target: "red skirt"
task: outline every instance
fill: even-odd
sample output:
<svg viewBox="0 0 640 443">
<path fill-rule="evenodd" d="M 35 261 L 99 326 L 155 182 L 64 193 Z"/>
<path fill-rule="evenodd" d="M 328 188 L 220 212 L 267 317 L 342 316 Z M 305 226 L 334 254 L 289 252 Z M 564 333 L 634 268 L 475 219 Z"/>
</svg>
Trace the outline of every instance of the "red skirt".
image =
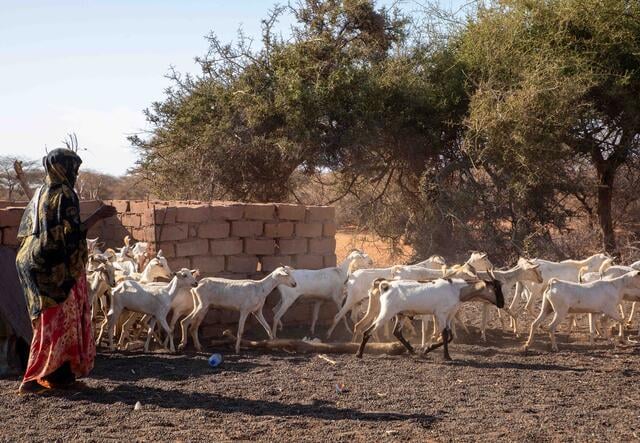
<svg viewBox="0 0 640 443">
<path fill-rule="evenodd" d="M 65 362 L 69 362 L 73 374 L 77 377 L 87 376 L 93 367 L 96 350 L 92 332 L 91 313 L 88 297 L 86 276 L 83 274 L 72 289 L 68 298 L 61 304 L 44 310 L 38 318 L 33 321 L 34 332 L 27 369 L 25 373 L 23 383 L 43 378 L 62 366 Z"/>
</svg>

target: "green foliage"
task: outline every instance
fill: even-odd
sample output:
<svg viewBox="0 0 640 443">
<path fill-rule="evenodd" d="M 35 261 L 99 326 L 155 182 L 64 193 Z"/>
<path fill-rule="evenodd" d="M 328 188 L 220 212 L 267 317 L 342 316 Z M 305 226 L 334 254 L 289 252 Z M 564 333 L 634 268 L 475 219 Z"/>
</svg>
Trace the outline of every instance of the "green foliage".
<svg viewBox="0 0 640 443">
<path fill-rule="evenodd" d="M 272 27 L 285 8 L 276 8 L 271 17 L 263 22 L 263 47 L 254 51 L 242 36 L 236 46 L 223 45 L 212 34 L 209 53 L 198 60 L 203 72 L 198 78 L 173 76 L 175 87 L 168 91 L 165 101 L 154 104 L 146 115 L 155 128 L 150 139 L 133 138 L 132 142 L 142 151 L 141 169 L 151 177 L 158 192 L 168 197 L 230 198 L 248 200 L 285 199 L 289 193 L 289 178 L 296 169 L 312 172 L 320 168 L 341 168 L 348 159 L 363 155 L 362 136 L 380 111 L 381 101 L 371 102 L 371 98 L 379 95 L 371 75 L 374 66 L 387 58 L 392 47 L 402 40 L 404 21 L 395 14 L 384 9 L 376 10 L 370 1 L 304 1 L 289 11 L 298 19 L 290 41 L 284 42 L 272 34 Z"/>
<path fill-rule="evenodd" d="M 495 181 L 502 184 L 521 204 L 520 212 L 527 218 L 526 209 L 547 214 L 538 221 L 544 224 L 557 216 L 558 202 L 568 195 L 583 193 L 594 195 L 596 190 L 586 188 L 580 177 L 576 177 L 576 164 L 586 159 L 592 163 L 599 176 L 598 211 L 605 249 L 615 250 L 611 214 L 611 205 L 615 174 L 618 167 L 637 152 L 640 126 L 640 108 L 636 105 L 640 89 L 640 3 L 627 1 L 571 0 L 509 0 L 479 11 L 477 20 L 467 25 L 460 53 L 475 90 L 472 96 L 467 121 L 468 151 L 477 163 L 494 171 Z"/>
<path fill-rule="evenodd" d="M 637 164 L 640 120 L 640 3 L 626 0 L 503 0 L 475 9 L 461 22 L 429 8 L 429 17 L 405 17 L 396 9 L 377 8 L 373 0 L 301 0 L 293 5 L 276 8 L 263 22 L 262 46 L 256 48 L 241 34 L 237 44 L 225 44 L 210 34 L 208 54 L 197 59 L 202 72 L 195 77 L 171 72 L 173 83 L 164 100 L 153 104 L 146 114 L 153 129 L 148 138 L 130 138 L 141 154 L 139 170 L 148 179 L 153 192 L 163 198 L 233 199 L 258 201 L 299 199 L 321 203 L 339 203 L 349 212 L 347 218 L 392 239 L 409 239 L 420 256 L 482 248 L 502 258 L 523 254 L 563 255 L 569 246 L 556 244 L 557 233 L 567 233 L 577 216 L 598 217 L 606 250 L 615 249 L 612 203 L 617 169 Z M 284 13 L 296 19 L 287 39 L 275 35 L 274 26 Z M 310 189 L 321 185 L 321 194 Z"/>
</svg>

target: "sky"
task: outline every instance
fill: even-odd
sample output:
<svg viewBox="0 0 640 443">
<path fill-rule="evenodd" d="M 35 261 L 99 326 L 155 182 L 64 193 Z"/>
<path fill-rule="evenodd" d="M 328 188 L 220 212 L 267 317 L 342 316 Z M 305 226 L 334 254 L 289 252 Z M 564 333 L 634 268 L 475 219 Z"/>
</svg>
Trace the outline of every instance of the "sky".
<svg viewBox="0 0 640 443">
<path fill-rule="evenodd" d="M 137 157 L 127 141 L 126 136 L 147 130 L 143 112 L 151 103 L 162 99 L 164 89 L 171 83 L 164 77 L 172 65 L 180 72 L 198 72 L 193 58 L 205 53 L 208 45 L 204 37 L 212 31 L 223 41 L 235 40 L 239 26 L 249 36 L 259 38 L 261 21 L 273 6 L 276 0 L 103 0 L 99 1 L 61 0 L 0 0 L 0 155 L 18 156 L 27 159 L 40 159 L 48 149 L 60 147 L 67 134 L 74 131 L 82 149 L 83 167 L 120 176 L 134 165 Z M 416 0 L 405 0 L 401 6 L 408 11 L 416 8 Z M 445 6 L 455 7 L 464 0 L 441 0 Z M 278 25 L 285 33 L 290 24 L 286 20 Z M 393 0 L 377 0 L 378 5 L 391 4 Z"/>
</svg>

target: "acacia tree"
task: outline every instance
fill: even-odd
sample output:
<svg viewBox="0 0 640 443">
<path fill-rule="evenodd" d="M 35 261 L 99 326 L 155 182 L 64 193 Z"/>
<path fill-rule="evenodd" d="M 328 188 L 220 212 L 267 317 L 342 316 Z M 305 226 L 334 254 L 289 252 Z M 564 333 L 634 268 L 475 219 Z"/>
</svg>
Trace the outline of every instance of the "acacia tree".
<svg viewBox="0 0 640 443">
<path fill-rule="evenodd" d="M 225 45 L 210 35 L 210 51 L 198 61 L 203 71 L 199 77 L 173 75 L 174 85 L 163 102 L 154 103 L 146 116 L 154 128 L 148 138 L 131 138 L 141 153 L 140 168 L 160 195 L 167 197 L 226 198 L 263 201 L 302 197 L 297 192 L 302 181 L 324 176 L 330 171 L 331 198 L 322 203 L 333 203 L 345 198 L 356 204 L 355 210 L 360 222 L 393 239 L 422 226 L 424 204 L 432 204 L 422 186 L 431 179 L 444 180 L 456 169 L 447 165 L 454 162 L 460 168 L 470 166 L 459 150 L 467 99 L 463 77 L 454 55 L 441 38 L 425 39 L 410 32 L 417 27 L 395 9 L 376 8 L 372 0 L 306 0 L 288 8 L 279 8 L 264 22 L 262 47 L 254 51 L 242 37 L 237 45 Z M 275 37 L 272 30 L 278 15 L 287 12 L 296 17 L 290 40 Z M 438 211 L 437 222 L 449 216 L 443 211 Z M 445 243 L 449 236 L 445 229 L 440 237 Z M 426 249 L 440 246 L 438 241 Z"/>
<path fill-rule="evenodd" d="M 254 50 L 249 39 L 241 35 L 237 45 L 223 44 L 213 34 L 208 37 L 210 48 L 205 56 L 197 59 L 202 71 L 198 76 L 170 75 L 174 82 L 164 101 L 153 104 L 146 117 L 154 129 L 148 138 L 132 137 L 131 141 L 141 152 L 140 170 L 150 178 L 157 193 L 169 197 L 228 198 L 263 201 L 286 199 L 291 190 L 290 179 L 295 170 L 312 173 L 321 168 L 339 169 L 346 158 L 356 159 L 365 155 L 363 138 L 371 126 L 372 116 L 378 112 L 371 76 L 372 68 L 388 57 L 395 44 L 401 40 L 404 23 L 395 10 L 375 9 L 372 1 L 360 0 L 331 1 L 308 0 L 289 7 L 277 7 L 263 23 L 262 47 Z M 273 33 L 274 26 L 280 16 L 286 13 L 292 14 L 297 21 L 287 42 Z"/>
<path fill-rule="evenodd" d="M 264 21 L 261 46 L 256 49 L 242 34 L 237 44 L 224 44 L 211 34 L 209 52 L 197 60 L 202 71 L 197 77 L 172 73 L 173 84 L 164 100 L 153 104 L 146 114 L 153 129 L 147 137 L 130 139 L 141 153 L 139 169 L 157 195 L 166 198 L 232 199 L 262 201 L 311 198 L 307 181 L 312 180 L 329 189 L 321 203 L 348 202 L 351 218 L 389 238 L 407 238 L 420 256 L 481 247 L 501 259 L 526 252 L 565 255 L 554 245 L 553 230 L 567 228 L 567 220 L 580 211 L 593 212 L 600 224 L 606 250 L 616 249 L 610 203 L 618 169 L 636 163 L 638 107 L 634 106 L 638 90 L 638 4 L 617 0 L 604 4 L 596 0 L 507 0 L 477 9 L 465 23 L 438 14 L 409 20 L 394 9 L 377 8 L 372 0 L 306 0 L 287 7 L 279 7 Z M 287 40 L 274 34 L 275 23 L 282 14 L 292 14 L 296 21 Z M 567 203 L 580 201 L 582 208 Z"/>
<path fill-rule="evenodd" d="M 616 245 L 612 207 L 616 174 L 620 167 L 637 155 L 640 148 L 640 108 L 636 105 L 640 90 L 640 3 L 626 0 L 599 1 L 595 0 L 504 0 L 479 11 L 477 20 L 467 25 L 460 56 L 475 87 L 471 100 L 468 122 L 468 151 L 479 163 L 490 165 L 509 183 L 531 190 L 539 184 L 552 184 L 545 189 L 556 189 L 579 197 L 594 196 L 604 250 L 616 252 Z M 596 189 L 586 189 L 575 174 L 583 162 L 588 162 L 596 172 Z"/>
</svg>

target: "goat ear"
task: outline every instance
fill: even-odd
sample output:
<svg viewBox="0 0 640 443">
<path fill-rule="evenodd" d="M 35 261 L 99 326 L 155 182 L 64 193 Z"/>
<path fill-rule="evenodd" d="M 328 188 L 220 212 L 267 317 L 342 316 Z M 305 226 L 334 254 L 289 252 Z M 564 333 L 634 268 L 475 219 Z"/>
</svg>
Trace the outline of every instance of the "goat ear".
<svg viewBox="0 0 640 443">
<path fill-rule="evenodd" d="M 482 290 L 486 287 L 486 283 L 484 281 L 480 281 L 473 284 L 474 291 L 478 291 Z"/>
<path fill-rule="evenodd" d="M 163 257 L 163 252 L 161 248 L 157 253 L 156 256 L 159 257 Z"/>
</svg>

